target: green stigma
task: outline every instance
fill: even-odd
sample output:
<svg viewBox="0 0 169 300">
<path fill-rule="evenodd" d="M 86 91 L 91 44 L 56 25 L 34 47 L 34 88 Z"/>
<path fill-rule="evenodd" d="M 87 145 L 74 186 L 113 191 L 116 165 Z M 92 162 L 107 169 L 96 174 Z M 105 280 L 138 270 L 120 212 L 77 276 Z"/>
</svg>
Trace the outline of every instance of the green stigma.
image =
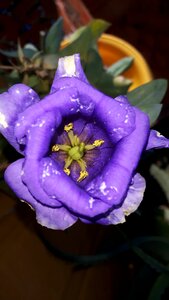
<svg viewBox="0 0 169 300">
<path fill-rule="evenodd" d="M 71 145 L 63 144 L 55 144 L 52 148 L 52 152 L 54 152 L 63 151 L 66 155 L 64 168 L 64 172 L 69 176 L 71 172 L 70 169 L 71 164 L 75 161 L 76 162 L 77 162 L 80 168 L 80 172 L 79 176 L 77 180 L 79 182 L 86 178 L 88 175 L 88 173 L 86 169 L 87 167 L 85 160 L 83 159 L 86 152 L 92 150 L 97 147 L 101 146 L 104 142 L 104 140 L 96 140 L 91 144 L 85 144 L 84 142 L 80 141 L 79 137 L 73 132 L 73 123 L 70 123 L 64 127 L 65 132 L 66 131 L 70 144 Z"/>
</svg>

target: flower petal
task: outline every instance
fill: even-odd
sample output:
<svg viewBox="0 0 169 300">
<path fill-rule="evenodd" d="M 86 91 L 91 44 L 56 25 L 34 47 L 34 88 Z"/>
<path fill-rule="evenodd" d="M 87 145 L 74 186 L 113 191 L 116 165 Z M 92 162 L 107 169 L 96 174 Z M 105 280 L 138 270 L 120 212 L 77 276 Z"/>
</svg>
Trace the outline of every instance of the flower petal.
<svg viewBox="0 0 169 300">
<path fill-rule="evenodd" d="M 166 138 L 157 131 L 153 130 L 151 130 L 150 133 L 149 140 L 148 138 L 148 143 L 146 149 L 147 150 L 155 148 L 169 148 L 169 139 Z"/>
<path fill-rule="evenodd" d="M 144 178 L 138 173 L 133 177 L 132 182 L 129 187 L 127 195 L 121 207 L 113 210 L 107 217 L 102 219 L 98 221 L 98 223 L 106 225 L 115 224 L 117 224 L 125 222 L 125 216 L 127 216 L 136 211 L 142 200 L 144 195 L 145 187 L 146 189 L 146 184 Z"/>
<path fill-rule="evenodd" d="M 45 226 L 52 229 L 58 229 L 63 230 L 71 226 L 77 221 L 77 217 L 76 217 L 72 215 L 63 207 L 57 208 L 53 208 L 46 206 L 43 205 L 36 200 L 31 194 L 27 188 L 23 183 L 21 179 L 21 175 L 20 175 L 22 171 L 24 162 L 24 159 L 20 159 L 15 162 L 8 167 L 5 173 L 5 179 L 9 185 L 14 191 L 19 198 L 31 205 L 31 207 L 35 210 L 36 214 L 37 221 L 43 226 Z"/>
<path fill-rule="evenodd" d="M 128 187 L 131 181 L 134 172 L 137 166 L 143 150 L 144 150 L 149 134 L 149 121 L 148 117 L 144 113 L 137 109 L 135 109 L 136 115 L 136 129 L 129 135 L 120 140 L 116 145 L 113 155 L 109 162 L 105 167 L 100 175 L 98 176 L 87 185 L 86 189 L 89 194 L 94 198 L 98 198 L 108 204 L 112 207 L 116 207 L 120 205 L 123 201 L 127 193 Z"/>
<path fill-rule="evenodd" d="M 62 171 L 62 173 L 56 164 L 55 171 L 50 176 L 46 176 L 43 181 L 42 185 L 44 190 L 46 193 L 50 192 L 50 194 L 63 204 L 67 209 L 75 215 L 80 217 L 80 216 L 88 219 L 98 217 L 103 214 L 107 212 L 110 208 L 107 204 L 103 202 L 93 198 L 80 187 L 70 178 Z"/>
<path fill-rule="evenodd" d="M 23 111 L 28 107 L 39 101 L 39 98 L 37 94 L 29 87 L 23 84 L 17 84 L 13 86 L 7 92 L 0 94 L 0 131 L 14 148 L 18 151 L 22 153 L 22 151 L 19 146 L 16 140 L 14 133 L 14 127 L 17 121 L 19 113 Z"/>
<path fill-rule="evenodd" d="M 55 83 L 55 88 L 60 89 L 64 87 L 71 88 L 76 87 L 79 93 L 79 100 L 81 111 L 82 113 L 84 108 L 86 115 L 89 111 L 89 117 L 93 111 L 94 117 L 98 119 L 106 130 L 113 142 L 117 142 L 117 141 L 131 133 L 135 128 L 135 111 L 133 107 L 126 101 L 126 97 L 123 99 L 123 96 L 113 99 L 110 97 L 105 95 L 91 86 L 91 85 L 84 82 L 74 77 L 61 78 Z M 94 108 L 90 106 L 89 104 L 93 104 Z"/>
<path fill-rule="evenodd" d="M 54 112 L 47 112 L 43 117 L 38 119 L 36 124 L 32 124 L 32 125 L 29 129 L 27 136 L 27 143 L 25 153 L 25 162 L 23 167 L 23 171 L 22 180 L 27 186 L 32 195 L 40 202 L 48 206 L 54 207 L 58 206 L 58 201 L 50 198 L 47 193 L 45 193 L 40 184 L 40 163 L 43 157 L 48 156 L 48 154 L 52 137 L 54 133 L 54 129 L 56 125 L 55 122 L 56 120 Z M 60 202 L 59 205 L 60 207 Z"/>
<path fill-rule="evenodd" d="M 58 62 L 58 66 L 53 82 L 51 89 L 52 94 L 55 90 L 56 91 L 55 83 L 62 77 L 76 77 L 83 81 L 88 83 L 88 81 L 81 65 L 80 56 L 79 54 L 75 54 L 73 55 L 60 58 Z"/>
<path fill-rule="evenodd" d="M 66 87 L 54 93 L 47 96 L 42 100 L 40 102 L 29 108 L 21 114 L 20 113 L 18 123 L 21 125 L 15 127 L 15 135 L 19 141 L 27 134 L 27 131 L 32 124 L 36 123 L 38 118 L 42 117 L 47 112 L 51 112 L 55 113 L 56 121 L 59 126 L 63 116 L 64 117 L 76 114 L 80 111 L 86 115 L 86 110 L 88 114 L 92 114 L 94 107 L 93 103 L 90 101 L 83 103 L 83 101 L 79 100 L 79 95 L 76 87 Z"/>
</svg>

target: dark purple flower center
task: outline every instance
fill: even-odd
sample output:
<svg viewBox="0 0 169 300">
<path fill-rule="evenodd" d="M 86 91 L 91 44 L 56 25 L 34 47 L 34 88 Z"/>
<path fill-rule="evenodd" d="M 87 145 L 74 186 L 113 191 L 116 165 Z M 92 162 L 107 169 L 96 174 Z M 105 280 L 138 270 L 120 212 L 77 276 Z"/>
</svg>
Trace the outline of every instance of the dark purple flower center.
<svg viewBox="0 0 169 300">
<path fill-rule="evenodd" d="M 74 120 L 68 123 L 66 122 L 62 127 L 55 140 L 52 144 L 52 157 L 60 164 L 64 171 L 67 175 L 72 177 L 76 182 L 80 183 L 83 181 L 85 184 L 86 179 L 90 179 L 94 176 L 99 173 L 107 161 L 111 157 L 112 149 L 112 145 L 103 129 L 99 128 L 96 122 L 87 121 L 83 119 L 77 119 L 79 120 Z"/>
</svg>

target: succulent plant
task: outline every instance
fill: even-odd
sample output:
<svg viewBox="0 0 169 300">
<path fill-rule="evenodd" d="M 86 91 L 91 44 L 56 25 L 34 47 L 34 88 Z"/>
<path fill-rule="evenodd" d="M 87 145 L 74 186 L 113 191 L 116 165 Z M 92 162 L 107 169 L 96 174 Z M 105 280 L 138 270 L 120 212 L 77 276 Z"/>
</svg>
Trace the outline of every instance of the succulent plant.
<svg viewBox="0 0 169 300">
<path fill-rule="evenodd" d="M 72 34 L 66 37 L 68 44 L 64 47 L 61 46 L 64 36 L 63 27 L 63 21 L 60 17 L 51 27 L 48 32 L 40 31 L 40 44 L 39 48 L 33 44 L 29 43 L 25 44 L 22 48 L 19 38 L 18 40 L 16 50 L 8 51 L 0 49 L 0 53 L 4 55 L 9 59 L 10 57 L 10 64 L 0 66 L 1 76 L 5 77 L 7 87 L 15 83 L 22 82 L 32 87 L 43 96 L 43 95 L 48 93 L 57 65 L 59 57 L 70 55 L 76 53 L 80 53 L 82 61 L 82 64 L 88 79 L 93 85 L 102 91 L 114 97 L 120 94 L 125 94 L 131 84 L 131 80 L 123 77 L 122 73 L 132 65 L 133 59 L 132 57 L 127 57 L 117 62 L 108 68 L 104 66 L 98 51 L 97 44 L 98 39 L 101 35 L 109 26 L 108 22 L 101 20 L 92 20 L 89 24 L 78 29 Z"/>
</svg>

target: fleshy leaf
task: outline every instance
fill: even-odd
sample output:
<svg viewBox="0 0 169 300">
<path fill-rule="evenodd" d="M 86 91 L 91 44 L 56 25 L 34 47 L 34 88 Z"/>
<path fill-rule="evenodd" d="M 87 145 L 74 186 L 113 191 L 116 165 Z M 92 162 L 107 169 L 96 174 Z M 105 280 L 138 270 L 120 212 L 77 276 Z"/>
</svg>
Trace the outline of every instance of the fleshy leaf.
<svg viewBox="0 0 169 300">
<path fill-rule="evenodd" d="M 8 57 L 15 58 L 19 57 L 18 56 L 18 52 L 14 50 L 9 51 L 11 50 L 6 50 L 0 49 L 0 54 L 2 54 Z"/>
<path fill-rule="evenodd" d="M 28 77 L 28 85 L 33 88 L 37 86 L 39 83 L 39 79 L 36 75 L 32 75 Z"/>
<path fill-rule="evenodd" d="M 76 49 L 76 53 L 80 53 L 81 57 L 81 59 L 85 60 L 86 58 L 87 53 L 90 48 L 96 48 L 96 42 L 97 40 L 104 31 L 108 28 L 110 24 L 107 22 L 102 20 L 96 19 L 97 20 L 92 20 L 85 28 L 85 29 L 80 32 L 80 34 L 76 40 L 75 40 L 70 44 L 66 47 L 60 51 L 60 56 L 62 56 L 73 55 Z"/>
<path fill-rule="evenodd" d="M 101 74 L 101 75 L 98 79 L 96 87 L 104 93 L 114 98 L 120 95 L 126 95 L 127 93 L 127 91 L 131 83 L 130 81 L 127 85 L 125 84 L 118 84 L 115 82 L 113 80 L 111 75 L 105 72 Z"/>
<path fill-rule="evenodd" d="M 168 274 L 169 274 L 169 267 L 165 265 L 158 260 L 152 256 L 149 255 L 140 248 L 138 247 L 133 247 L 132 249 L 134 253 L 138 255 L 144 262 L 154 269 L 159 272 L 164 272 Z"/>
<path fill-rule="evenodd" d="M 115 77 L 121 74 L 129 68 L 130 68 L 133 62 L 133 57 L 126 57 L 113 64 L 109 67 L 107 69 L 107 73 L 113 76 L 114 77 Z"/>
<path fill-rule="evenodd" d="M 55 70 L 57 67 L 58 62 L 58 58 L 57 54 L 47 54 L 43 56 L 43 68 L 49 70 Z"/>
<path fill-rule="evenodd" d="M 164 105 L 160 104 L 145 104 L 138 107 L 141 109 L 141 110 L 149 115 L 150 123 L 151 127 L 153 125 L 158 118 L 162 109 L 162 106 Z"/>
<path fill-rule="evenodd" d="M 68 39 L 69 43 L 71 43 L 77 39 L 78 37 L 79 39 L 79 37 L 85 29 L 86 27 L 87 26 L 83 26 L 79 28 L 69 35 L 67 41 Z"/>
<path fill-rule="evenodd" d="M 86 63 L 84 67 L 85 71 L 85 73 L 90 83 L 94 85 L 99 81 L 99 78 L 101 78 L 102 74 L 105 73 L 105 69 L 104 71 L 102 60 L 98 52 L 94 49 L 89 49 L 87 56 L 87 58 Z"/>
<path fill-rule="evenodd" d="M 25 45 L 24 44 L 23 50 L 24 56 L 27 58 L 31 59 L 35 54 L 39 52 L 39 51 L 36 47 L 36 46 L 30 43 L 29 43 Z"/>
<path fill-rule="evenodd" d="M 158 300 L 162 299 L 162 297 L 167 287 L 169 287 L 169 275 L 164 273 L 157 277 L 156 281 L 155 282 L 149 295 L 148 300 Z"/>
<path fill-rule="evenodd" d="M 141 86 L 127 93 L 128 98 L 131 104 L 140 108 L 141 107 L 143 107 L 143 105 L 152 104 L 159 104 L 162 100 L 166 92 L 167 88 L 167 80 L 165 79 L 155 79 L 157 80 L 152 80 L 152 81 Z"/>
<path fill-rule="evenodd" d="M 61 18 L 59 18 L 51 27 L 48 32 L 45 38 L 45 53 L 50 54 L 56 54 L 60 46 L 60 44 L 64 34 L 63 31 L 63 19 Z"/>
</svg>

